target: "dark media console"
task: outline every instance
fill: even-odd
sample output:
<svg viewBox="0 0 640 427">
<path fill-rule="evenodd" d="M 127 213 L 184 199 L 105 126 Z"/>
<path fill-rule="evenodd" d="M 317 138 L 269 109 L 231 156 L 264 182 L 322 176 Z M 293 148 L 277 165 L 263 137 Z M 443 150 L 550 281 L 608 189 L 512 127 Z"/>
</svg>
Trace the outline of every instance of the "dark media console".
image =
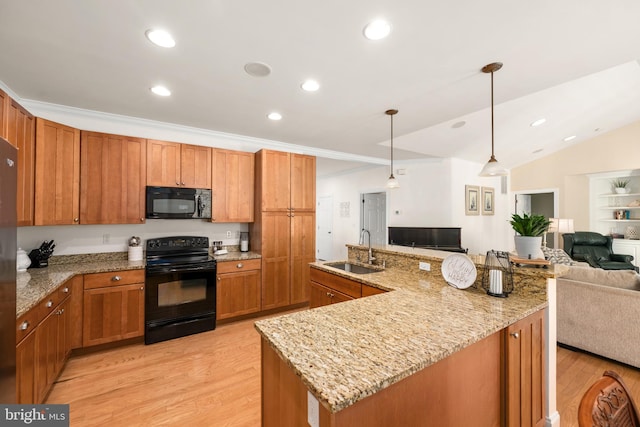
<svg viewBox="0 0 640 427">
<path fill-rule="evenodd" d="M 434 249 L 453 252 L 467 253 L 467 249 L 461 247 L 461 228 L 453 227 L 389 227 L 389 244 L 396 245 L 420 248 Z"/>
</svg>

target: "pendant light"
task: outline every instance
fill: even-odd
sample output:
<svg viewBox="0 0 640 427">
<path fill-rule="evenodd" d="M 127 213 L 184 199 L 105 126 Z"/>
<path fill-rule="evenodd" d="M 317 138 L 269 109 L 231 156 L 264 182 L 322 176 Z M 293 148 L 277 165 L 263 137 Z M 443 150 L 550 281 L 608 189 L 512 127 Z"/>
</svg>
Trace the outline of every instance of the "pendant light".
<svg viewBox="0 0 640 427">
<path fill-rule="evenodd" d="M 394 177 L 393 172 L 393 116 L 399 112 L 395 109 L 389 109 L 384 113 L 390 116 L 391 122 L 391 136 L 390 143 L 391 141 L 390 160 L 390 175 L 387 181 L 386 187 L 391 189 L 400 187 L 398 180 Z"/>
<path fill-rule="evenodd" d="M 503 176 L 508 174 L 508 172 L 503 166 L 499 164 L 494 155 L 494 101 L 493 78 L 493 74 L 502 68 L 503 63 L 497 62 L 486 65 L 482 68 L 482 72 L 487 73 L 491 73 L 491 157 L 479 174 L 479 176 L 487 177 L 492 176 Z"/>
</svg>

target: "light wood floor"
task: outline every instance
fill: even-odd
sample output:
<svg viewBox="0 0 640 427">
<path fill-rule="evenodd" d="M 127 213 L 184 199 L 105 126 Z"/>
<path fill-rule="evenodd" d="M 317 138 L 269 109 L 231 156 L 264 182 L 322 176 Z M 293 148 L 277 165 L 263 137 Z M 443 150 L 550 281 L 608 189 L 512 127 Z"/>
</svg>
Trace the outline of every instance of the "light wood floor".
<svg viewBox="0 0 640 427">
<path fill-rule="evenodd" d="M 71 357 L 48 397 L 47 403 L 70 403 L 71 427 L 100 426 L 215 426 L 252 427 L 260 425 L 260 337 L 253 327 L 254 319 L 220 326 L 214 331 L 151 345 L 136 344 L 91 354 Z M 640 371 L 581 353 L 558 348 L 558 360 L 557 403 L 562 427 L 577 427 L 576 414 L 580 398 L 587 388 L 607 369 L 612 369 L 621 374 L 636 399 L 640 403 Z"/>
</svg>

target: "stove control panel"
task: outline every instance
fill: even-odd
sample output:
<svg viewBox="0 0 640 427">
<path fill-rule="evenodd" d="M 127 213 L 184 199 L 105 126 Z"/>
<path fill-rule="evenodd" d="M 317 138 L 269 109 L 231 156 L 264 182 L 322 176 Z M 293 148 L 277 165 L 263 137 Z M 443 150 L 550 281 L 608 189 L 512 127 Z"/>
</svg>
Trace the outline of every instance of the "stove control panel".
<svg viewBox="0 0 640 427">
<path fill-rule="evenodd" d="M 167 237 L 152 239 L 148 239 L 146 242 L 147 251 L 174 251 L 178 252 L 182 251 L 208 249 L 209 245 L 209 237 L 181 236 L 174 236 L 172 237 Z"/>
</svg>

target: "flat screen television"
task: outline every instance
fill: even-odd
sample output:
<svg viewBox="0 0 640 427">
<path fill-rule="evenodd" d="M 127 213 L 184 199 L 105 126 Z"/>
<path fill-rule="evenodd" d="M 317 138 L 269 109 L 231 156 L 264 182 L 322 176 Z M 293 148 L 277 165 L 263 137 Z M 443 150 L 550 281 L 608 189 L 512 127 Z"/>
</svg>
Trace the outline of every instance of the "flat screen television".
<svg viewBox="0 0 640 427">
<path fill-rule="evenodd" d="M 388 227 L 389 244 L 395 245 L 443 250 L 457 252 L 466 252 L 467 250 L 461 247 L 461 228 L 457 227 Z"/>
</svg>

